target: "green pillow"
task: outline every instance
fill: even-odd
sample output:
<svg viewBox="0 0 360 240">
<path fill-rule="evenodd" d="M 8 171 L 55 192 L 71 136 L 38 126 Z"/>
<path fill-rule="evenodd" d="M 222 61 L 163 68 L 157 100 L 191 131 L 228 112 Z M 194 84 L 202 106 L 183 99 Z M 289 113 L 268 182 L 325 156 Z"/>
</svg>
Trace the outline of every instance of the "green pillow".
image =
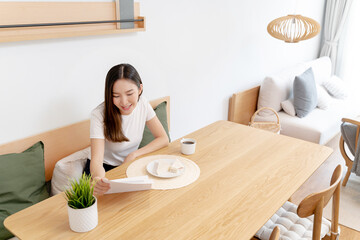
<svg viewBox="0 0 360 240">
<path fill-rule="evenodd" d="M 43 200 L 50 196 L 46 190 L 45 183 L 44 152 L 44 146 L 42 142 L 38 142 L 22 153 L 11 153 L 13 154 L 0 155 L 0 233 L 0 239 L 6 239 L 12 237 L 12 235 L 9 231 L 5 229 L 3 222 L 6 217 Z"/>
<path fill-rule="evenodd" d="M 170 142 L 169 130 L 168 132 L 167 115 L 167 110 L 166 112 L 167 102 L 165 101 L 161 103 L 154 109 L 154 110 L 157 116 L 165 130 Z M 154 138 L 154 137 L 151 132 L 146 125 L 145 127 L 142 140 L 139 146 L 139 148 L 140 148 L 146 145 L 151 142 Z"/>
</svg>

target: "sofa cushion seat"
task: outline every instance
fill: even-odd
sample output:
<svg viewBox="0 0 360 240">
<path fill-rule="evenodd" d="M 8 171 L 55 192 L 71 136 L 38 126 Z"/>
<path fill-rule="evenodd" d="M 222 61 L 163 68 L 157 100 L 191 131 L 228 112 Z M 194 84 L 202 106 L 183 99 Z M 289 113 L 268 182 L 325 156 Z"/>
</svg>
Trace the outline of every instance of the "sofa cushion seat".
<svg viewBox="0 0 360 240">
<path fill-rule="evenodd" d="M 341 119 L 345 117 L 348 118 L 353 118 L 357 115 L 353 105 L 353 102 L 349 100 L 334 100 L 331 107 L 326 110 L 316 108 L 312 111 L 305 117 L 301 118 L 295 117 L 289 115 L 283 111 L 278 112 L 279 118 L 280 116 L 281 131 L 280 133 L 284 135 L 301 139 L 312 142 L 321 144 L 325 144 L 335 136 L 340 131 Z M 275 116 L 260 116 L 255 119 L 261 121 L 268 121 L 272 120 Z"/>
</svg>

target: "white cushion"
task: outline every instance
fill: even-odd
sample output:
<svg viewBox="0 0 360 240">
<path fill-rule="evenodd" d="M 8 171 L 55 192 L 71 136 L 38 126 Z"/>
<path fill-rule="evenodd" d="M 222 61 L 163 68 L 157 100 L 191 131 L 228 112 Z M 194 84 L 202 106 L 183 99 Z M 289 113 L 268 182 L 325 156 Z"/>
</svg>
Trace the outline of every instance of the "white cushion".
<svg viewBox="0 0 360 240">
<path fill-rule="evenodd" d="M 277 226 L 280 228 L 280 240 L 299 240 L 312 239 L 313 223 L 313 216 L 305 218 L 300 218 L 297 214 L 297 205 L 287 201 L 265 224 L 256 234 L 255 236 L 263 240 L 268 240 L 274 228 Z M 322 219 L 321 234 L 321 239 L 330 231 L 331 227 L 331 222 L 324 218 Z"/>
<path fill-rule="evenodd" d="M 346 99 L 348 96 L 348 90 L 346 85 L 343 80 L 338 77 L 334 75 L 335 76 L 332 76 L 327 80 L 322 83 L 322 84 L 331 95 L 336 98 L 341 99 Z"/>
<path fill-rule="evenodd" d="M 321 84 L 326 79 L 330 78 L 331 72 L 331 60 L 327 57 L 322 57 L 317 59 L 303 63 L 298 64 L 294 66 L 286 68 L 280 72 L 269 76 L 265 78 L 261 84 L 258 100 L 258 110 L 262 107 L 270 107 L 277 111 L 281 111 L 281 102 L 282 102 L 291 97 L 292 93 L 293 79 L 294 81 L 295 76 L 300 75 L 310 67 L 312 67 L 316 83 Z M 258 114 L 264 116 L 270 115 L 272 113 L 269 111 L 263 111 Z"/>
<path fill-rule="evenodd" d="M 322 85 L 321 87 L 318 83 L 317 85 L 317 92 L 318 100 L 317 107 L 324 110 L 328 109 L 331 104 L 332 104 L 333 100 L 333 99 L 328 93 Z"/>
<path fill-rule="evenodd" d="M 90 153 L 90 147 L 88 147 L 72 154 L 58 161 L 55 166 L 51 182 L 51 195 L 55 195 L 63 191 L 67 188 L 69 183 L 69 179 L 78 179 L 82 174 L 88 157 Z"/>
<path fill-rule="evenodd" d="M 286 100 L 282 102 L 281 101 L 281 106 L 284 111 L 291 116 L 295 116 L 296 114 L 295 108 L 293 103 L 293 99 L 292 98 L 287 100 Z"/>
<path fill-rule="evenodd" d="M 323 82 L 331 77 L 331 70 L 332 66 L 330 58 L 326 56 L 307 62 L 304 63 L 304 64 L 307 68 L 311 67 L 313 70 L 314 78 L 316 82 L 316 83 L 321 85 Z"/>
</svg>

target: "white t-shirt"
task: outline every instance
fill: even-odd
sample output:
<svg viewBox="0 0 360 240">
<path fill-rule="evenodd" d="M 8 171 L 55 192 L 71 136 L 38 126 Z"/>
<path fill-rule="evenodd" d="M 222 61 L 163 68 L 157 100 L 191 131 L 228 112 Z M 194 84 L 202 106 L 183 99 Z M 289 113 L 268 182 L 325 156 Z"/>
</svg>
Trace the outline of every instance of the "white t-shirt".
<svg viewBox="0 0 360 240">
<path fill-rule="evenodd" d="M 140 98 L 135 108 L 131 114 L 127 115 L 122 115 L 122 126 L 123 134 L 131 141 L 125 142 L 112 142 L 107 140 L 104 135 L 104 102 L 99 105 L 92 111 L 90 121 L 90 138 L 101 139 L 105 139 L 104 159 L 104 163 L 109 165 L 116 166 L 121 165 L 128 154 L 138 149 L 141 142 L 146 122 L 152 119 L 156 115 L 153 109 L 147 100 L 141 95 Z"/>
</svg>

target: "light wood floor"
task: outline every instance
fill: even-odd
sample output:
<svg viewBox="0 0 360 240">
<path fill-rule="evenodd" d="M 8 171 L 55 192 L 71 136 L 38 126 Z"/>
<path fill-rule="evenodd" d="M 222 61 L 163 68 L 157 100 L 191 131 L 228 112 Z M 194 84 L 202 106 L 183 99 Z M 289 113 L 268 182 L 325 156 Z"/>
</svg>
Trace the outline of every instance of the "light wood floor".
<svg viewBox="0 0 360 240">
<path fill-rule="evenodd" d="M 306 196 L 310 194 L 321 190 L 329 186 L 331 176 L 335 168 L 338 164 L 342 164 L 344 168 L 346 168 L 345 163 L 346 162 L 342 159 L 329 157 L 329 159 L 325 161 L 309 179 L 299 188 L 297 192 L 296 191 L 290 200 L 296 204 L 299 204 Z M 360 240 L 360 232 L 352 229 L 345 226 L 340 225 L 341 233 L 339 239 L 342 240 Z M 339 135 L 325 145 L 334 148 L 338 148 L 338 146 L 340 135 Z M 257 238 L 252 238 L 254 240 Z"/>
</svg>

